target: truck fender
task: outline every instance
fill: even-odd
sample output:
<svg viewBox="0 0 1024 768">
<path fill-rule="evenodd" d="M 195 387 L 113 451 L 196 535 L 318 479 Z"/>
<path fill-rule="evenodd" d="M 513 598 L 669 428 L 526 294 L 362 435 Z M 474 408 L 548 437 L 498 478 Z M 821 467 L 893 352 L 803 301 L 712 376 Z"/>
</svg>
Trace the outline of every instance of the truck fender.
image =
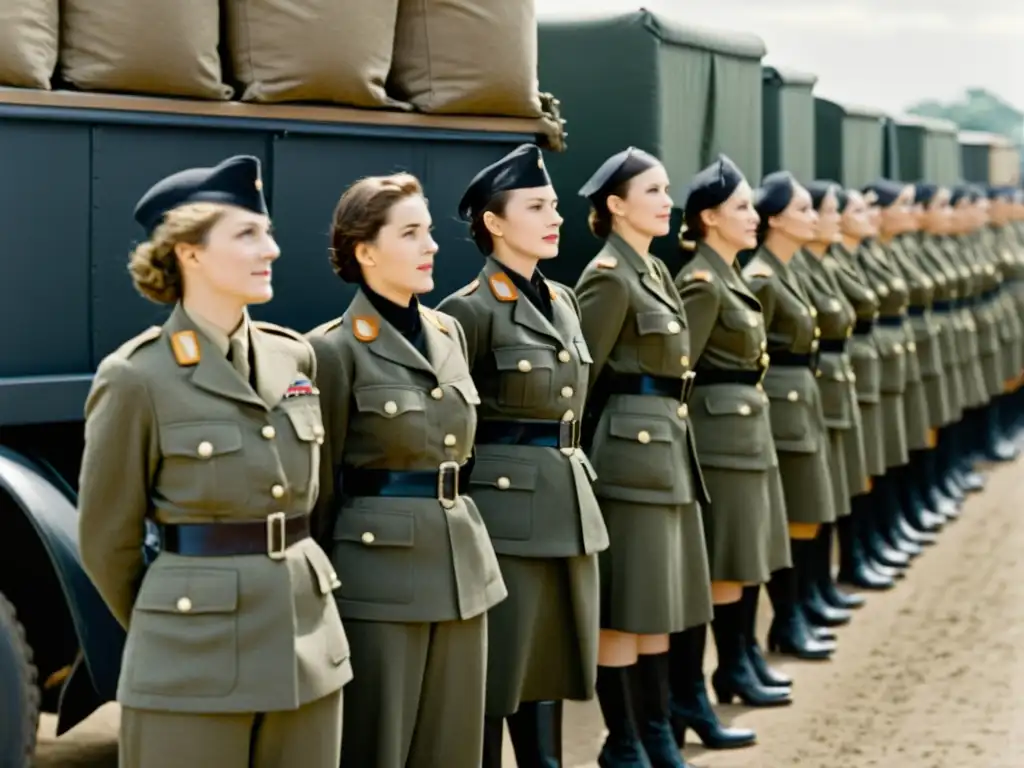
<svg viewBox="0 0 1024 768">
<path fill-rule="evenodd" d="M 4 446 L 0 446 L 0 487 L 9 494 L 17 508 L 26 516 L 48 555 L 64 595 L 81 649 L 83 661 L 100 704 L 115 700 L 122 655 L 126 635 L 124 630 L 111 613 L 90 580 L 82 564 L 78 543 L 78 513 L 70 490 L 58 488 L 47 476 L 47 472 L 32 461 Z"/>
</svg>

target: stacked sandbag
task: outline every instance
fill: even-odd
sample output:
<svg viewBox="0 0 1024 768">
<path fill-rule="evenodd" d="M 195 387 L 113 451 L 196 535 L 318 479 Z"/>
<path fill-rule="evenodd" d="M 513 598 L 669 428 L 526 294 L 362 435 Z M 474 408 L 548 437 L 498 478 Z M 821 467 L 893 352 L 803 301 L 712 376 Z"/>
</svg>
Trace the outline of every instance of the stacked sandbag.
<svg viewBox="0 0 1024 768">
<path fill-rule="evenodd" d="M 62 0 L 60 57 L 61 75 L 68 83 L 82 90 L 147 94 L 223 100 L 231 98 L 232 89 L 223 82 L 219 52 L 220 14 L 219 0 Z"/>
<path fill-rule="evenodd" d="M 242 100 L 253 102 L 320 102 L 372 108 L 391 104 L 385 92 L 385 83 L 391 64 L 398 0 L 225 0 L 227 11 L 227 38 L 234 77 L 244 89 Z"/>
<path fill-rule="evenodd" d="M 537 33 L 534 0 L 400 0 L 393 61 L 389 87 L 394 97 L 407 101 L 423 112 L 434 113 L 539 117 L 541 112 L 537 78 Z"/>
<path fill-rule="evenodd" d="M 59 0 L 0 0 L 0 86 L 9 86 L 49 90 L 58 58 Z"/>
</svg>

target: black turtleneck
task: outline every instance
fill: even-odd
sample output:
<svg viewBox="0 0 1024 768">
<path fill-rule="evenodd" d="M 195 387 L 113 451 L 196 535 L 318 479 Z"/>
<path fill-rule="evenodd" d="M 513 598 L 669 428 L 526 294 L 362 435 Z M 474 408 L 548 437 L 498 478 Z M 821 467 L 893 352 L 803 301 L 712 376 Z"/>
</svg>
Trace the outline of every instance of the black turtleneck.
<svg viewBox="0 0 1024 768">
<path fill-rule="evenodd" d="M 509 277 L 520 292 L 547 318 L 549 322 L 553 322 L 554 317 L 550 291 L 541 272 L 537 268 L 529 280 L 514 270 L 498 262 L 502 269 Z"/>
<path fill-rule="evenodd" d="M 362 290 L 381 317 L 390 324 L 422 354 L 427 358 L 427 347 L 417 298 L 413 296 L 408 306 L 402 306 L 378 294 L 363 282 Z"/>
</svg>

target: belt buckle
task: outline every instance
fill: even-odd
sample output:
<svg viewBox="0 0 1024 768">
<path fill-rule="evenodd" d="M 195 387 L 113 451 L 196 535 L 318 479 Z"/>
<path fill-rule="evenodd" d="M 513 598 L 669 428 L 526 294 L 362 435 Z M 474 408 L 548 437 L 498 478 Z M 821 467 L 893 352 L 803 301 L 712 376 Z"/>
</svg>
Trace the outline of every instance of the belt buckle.
<svg viewBox="0 0 1024 768">
<path fill-rule="evenodd" d="M 692 394 L 693 388 L 695 383 L 696 375 L 695 371 L 689 370 L 682 374 L 682 385 L 680 399 L 680 404 L 687 404 Z"/>
<path fill-rule="evenodd" d="M 437 493 L 437 500 L 445 510 L 455 507 L 459 497 L 458 485 L 460 469 L 460 465 L 457 461 L 449 460 L 441 463 L 438 468 Z M 448 481 L 451 485 L 449 494 Z"/>
<path fill-rule="evenodd" d="M 559 421 L 559 451 L 565 455 L 570 456 L 574 454 L 580 442 L 581 424 L 579 420 L 573 419 L 571 421 Z"/>
<path fill-rule="evenodd" d="M 286 527 L 286 514 L 282 511 L 273 513 L 266 517 L 267 554 L 270 559 L 278 561 L 285 559 L 287 546 Z"/>
</svg>

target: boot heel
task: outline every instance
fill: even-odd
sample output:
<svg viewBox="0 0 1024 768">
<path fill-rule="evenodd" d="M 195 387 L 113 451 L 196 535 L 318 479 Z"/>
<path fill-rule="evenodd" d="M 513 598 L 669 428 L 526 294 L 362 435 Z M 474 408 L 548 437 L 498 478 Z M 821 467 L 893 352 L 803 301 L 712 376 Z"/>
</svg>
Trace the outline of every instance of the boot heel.
<svg viewBox="0 0 1024 768">
<path fill-rule="evenodd" d="M 730 689 L 727 689 L 713 683 L 712 687 L 715 693 L 718 703 L 722 705 L 730 705 L 736 697 L 735 692 Z"/>
</svg>

